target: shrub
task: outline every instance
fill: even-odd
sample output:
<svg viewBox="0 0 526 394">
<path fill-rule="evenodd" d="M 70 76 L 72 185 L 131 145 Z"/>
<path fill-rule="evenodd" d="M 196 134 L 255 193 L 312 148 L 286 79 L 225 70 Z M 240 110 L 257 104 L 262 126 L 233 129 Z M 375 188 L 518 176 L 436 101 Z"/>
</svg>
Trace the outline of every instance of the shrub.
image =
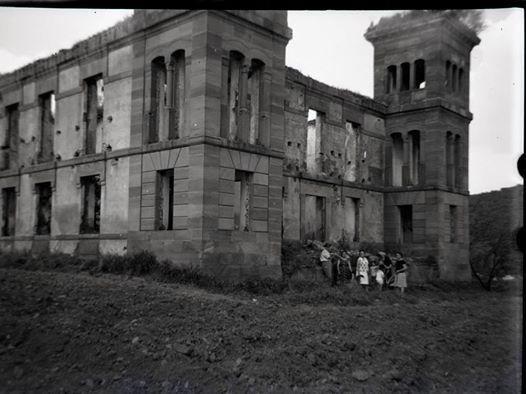
<svg viewBox="0 0 526 394">
<path fill-rule="evenodd" d="M 128 273 L 135 275 L 144 275 L 152 273 L 156 269 L 158 268 L 159 264 L 156 257 L 153 253 L 144 250 L 127 258 L 126 261 L 128 264 Z"/>
</svg>

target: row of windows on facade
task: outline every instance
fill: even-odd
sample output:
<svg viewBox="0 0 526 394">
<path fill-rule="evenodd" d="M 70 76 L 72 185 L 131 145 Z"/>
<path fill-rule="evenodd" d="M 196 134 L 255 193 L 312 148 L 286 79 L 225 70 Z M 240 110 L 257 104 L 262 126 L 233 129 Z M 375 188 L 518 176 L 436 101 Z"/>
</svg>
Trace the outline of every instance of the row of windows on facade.
<svg viewBox="0 0 526 394">
<path fill-rule="evenodd" d="M 303 199 L 303 214 L 300 216 L 301 240 L 317 240 L 323 242 L 327 240 L 328 235 L 326 209 L 327 206 L 325 197 L 306 194 Z M 360 198 L 345 197 L 344 202 L 344 226 L 343 233 L 349 242 L 360 242 Z"/>
<path fill-rule="evenodd" d="M 79 230 L 79 234 L 98 233 L 100 230 L 101 185 L 99 175 L 93 176 L 81 177 L 81 221 Z M 51 231 L 52 203 L 52 189 L 51 182 L 35 183 L 36 202 L 34 234 L 39 235 L 49 235 Z M 16 210 L 16 192 L 14 187 L 2 189 L 2 236 L 11 236 L 15 235 Z"/>
<path fill-rule="evenodd" d="M 222 114 L 221 136 L 230 140 L 240 140 L 255 145 L 259 140 L 260 120 L 263 104 L 268 101 L 269 89 L 264 89 L 264 74 L 265 64 L 258 59 L 251 59 L 249 65 L 243 54 L 236 51 L 231 51 L 228 60 L 228 64 L 222 88 L 222 104 L 226 109 Z M 158 57 L 153 60 L 151 66 L 151 95 L 149 117 L 149 143 L 178 138 L 184 126 L 185 100 L 185 55 L 183 50 L 178 50 L 171 55 L 168 65 L 163 57 Z"/>
<path fill-rule="evenodd" d="M 232 51 L 229 58 L 227 83 L 223 88 L 223 94 L 228 110 L 225 114 L 226 126 L 222 127 L 222 136 L 231 140 L 240 140 L 253 144 L 258 142 L 262 102 L 268 102 L 269 89 L 263 89 L 263 79 L 264 63 L 257 59 L 252 59 L 249 66 L 245 64 L 245 57 L 238 52 Z M 185 101 L 186 95 L 185 80 L 186 68 L 185 51 L 179 50 L 172 54 L 167 66 L 163 57 L 156 57 L 151 64 L 151 80 L 148 143 L 179 138 L 184 127 Z M 85 132 L 84 141 L 84 154 L 96 153 L 96 136 L 103 123 L 104 87 L 102 75 L 98 75 L 85 80 L 84 85 L 86 94 L 83 118 Z M 45 162 L 53 160 L 53 138 L 56 106 L 54 91 L 39 95 L 40 120 L 39 125 L 39 147 L 38 162 Z M 8 169 L 16 166 L 19 137 L 19 104 L 14 104 L 6 107 L 7 129 L 6 137 L 2 147 L 3 165 L 1 169 Z"/>
<path fill-rule="evenodd" d="M 154 229 L 158 230 L 174 230 L 174 224 L 173 220 L 175 212 L 174 208 L 174 169 L 157 171 L 155 193 L 155 211 Z M 252 183 L 253 173 L 239 170 L 235 170 L 234 185 L 234 204 L 233 208 L 234 220 L 234 230 L 251 231 L 251 225 L 252 191 Z"/>
<path fill-rule="evenodd" d="M 413 63 L 405 62 L 399 65 L 392 65 L 388 66 L 386 71 L 385 88 L 385 93 L 392 93 L 398 91 L 404 91 L 412 89 L 421 89 L 425 88 L 426 80 L 426 70 L 425 61 L 422 59 L 416 59 Z"/>
<path fill-rule="evenodd" d="M 323 242 L 327 239 L 326 215 L 326 197 L 318 196 L 305 195 L 304 206 L 304 213 L 302 217 L 305 222 L 301 224 L 302 232 L 302 239 L 307 239 L 318 240 Z M 359 235 L 360 199 L 352 198 L 347 197 L 345 203 L 344 224 L 344 234 L 350 242 L 357 242 L 360 240 Z M 397 241 L 401 243 L 414 243 L 413 230 L 413 205 L 401 205 L 397 207 L 399 225 L 396 236 Z M 459 229 L 458 228 L 458 210 L 457 206 L 449 205 L 449 242 L 454 243 L 458 242 Z"/>
<path fill-rule="evenodd" d="M 313 173 L 323 172 L 332 177 L 337 169 L 344 179 L 352 182 L 356 181 L 356 172 L 358 156 L 362 157 L 360 161 L 365 162 L 367 155 L 365 149 L 359 156 L 358 152 L 358 138 L 359 124 L 349 121 L 345 121 L 345 136 L 342 148 L 343 152 L 338 152 L 333 149 L 326 153 L 322 152 L 323 125 L 325 121 L 325 113 L 309 108 L 307 118 L 307 136 L 306 140 L 307 144 L 305 154 L 306 170 Z M 341 168 L 334 168 L 330 164 L 331 157 L 337 157 L 341 162 Z M 292 146 L 291 141 L 287 141 L 287 146 Z M 302 147 L 298 142 L 297 147 Z"/>
<path fill-rule="evenodd" d="M 100 176 L 81 177 L 81 215 L 80 234 L 91 233 L 98 233 L 100 229 L 101 195 L 101 189 Z M 174 169 L 157 171 L 155 199 L 155 221 L 157 230 L 173 230 L 174 204 Z M 249 231 L 251 218 L 250 213 L 252 198 L 252 173 L 236 170 L 234 185 L 234 221 L 235 229 Z M 50 228 L 52 209 L 51 205 L 52 191 L 50 182 L 36 184 L 35 189 L 37 197 L 35 235 L 42 235 L 50 234 Z M 11 236 L 15 234 L 16 194 L 14 188 L 3 188 L 2 193 L 2 216 L 3 214 L 2 236 Z"/>
<path fill-rule="evenodd" d="M 463 68 L 459 67 L 455 64 L 448 60 L 445 67 L 446 71 L 446 76 L 445 85 L 447 90 L 451 92 L 463 92 L 465 83 L 464 78 L 464 72 Z"/>
<path fill-rule="evenodd" d="M 392 186 L 418 185 L 421 181 L 420 171 L 421 173 L 421 143 L 420 132 L 417 130 L 413 130 L 408 133 L 407 141 L 405 144 L 401 133 L 395 133 L 391 134 L 391 153 L 392 177 L 391 181 Z M 408 159 L 407 168 L 408 177 L 403 177 L 404 157 L 404 151 L 406 151 Z"/>
<path fill-rule="evenodd" d="M 385 93 L 393 93 L 399 91 L 406 91 L 412 89 L 420 89 L 425 88 L 426 79 L 425 60 L 419 59 L 413 63 L 405 62 L 399 66 L 393 65 L 388 66 L 386 71 L 385 88 Z M 444 83 L 448 91 L 453 92 L 463 92 L 465 87 L 465 77 L 464 69 L 460 67 L 448 60 L 445 65 L 445 73 L 446 77 Z"/>
<path fill-rule="evenodd" d="M 83 114 L 83 119 L 85 131 L 84 140 L 84 154 L 96 153 L 96 139 L 97 131 L 102 127 L 103 119 L 104 89 L 102 74 L 84 80 L 85 94 L 85 111 Z M 39 143 L 37 161 L 42 162 L 52 161 L 54 158 L 53 148 L 54 132 L 54 128 L 56 116 L 56 104 L 55 95 L 52 91 L 38 96 L 39 120 L 38 130 L 39 134 Z M 20 113 L 19 104 L 17 103 L 6 107 L 5 111 L 7 119 L 7 130 L 5 139 L 2 145 L 2 164 L 1 169 L 17 168 L 17 155 L 19 143 L 23 143 L 27 142 L 19 139 L 19 127 Z"/>
<path fill-rule="evenodd" d="M 399 243 L 416 243 L 413 234 L 413 205 L 399 205 L 397 208 L 399 225 L 396 238 Z M 449 235 L 449 243 L 455 243 L 459 242 L 458 211 L 458 207 L 454 205 L 448 205 Z"/>
<path fill-rule="evenodd" d="M 422 181 L 421 158 L 421 144 L 420 131 L 413 130 L 408 133 L 407 143 L 405 143 L 401 133 L 395 133 L 391 134 L 391 147 L 392 179 L 391 185 L 396 186 L 417 185 Z M 461 136 L 448 131 L 446 134 L 445 153 L 446 157 L 446 182 L 447 186 L 451 187 L 462 188 L 462 166 L 461 168 L 462 151 Z M 408 151 L 406 157 L 408 157 L 407 169 L 408 177 L 403 177 L 404 159 L 404 151 Z"/>
</svg>

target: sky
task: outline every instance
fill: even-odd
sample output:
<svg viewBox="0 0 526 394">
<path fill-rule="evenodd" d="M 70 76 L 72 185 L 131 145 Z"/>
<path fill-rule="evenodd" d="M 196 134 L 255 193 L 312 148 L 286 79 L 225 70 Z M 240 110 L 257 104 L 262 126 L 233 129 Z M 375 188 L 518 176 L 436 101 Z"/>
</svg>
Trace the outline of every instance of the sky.
<svg viewBox="0 0 526 394">
<path fill-rule="evenodd" d="M 522 179 L 517 171 L 516 162 L 523 150 L 524 136 L 524 10 L 515 8 L 484 10 L 483 14 L 487 28 L 479 34 L 481 43 L 473 49 L 471 56 L 470 90 L 470 110 L 475 117 L 470 125 L 470 138 L 469 189 L 472 194 L 498 189 L 522 183 Z M 289 11 L 288 22 L 293 31 L 293 39 L 288 43 L 286 61 L 287 65 L 332 86 L 347 89 L 373 97 L 373 46 L 362 37 L 371 22 L 375 23 L 383 16 L 390 16 L 398 11 Z M 132 14 L 132 10 L 45 9 L 0 7 L 0 73 L 10 72 L 28 63 L 73 45 L 78 41 L 96 33 Z"/>
</svg>

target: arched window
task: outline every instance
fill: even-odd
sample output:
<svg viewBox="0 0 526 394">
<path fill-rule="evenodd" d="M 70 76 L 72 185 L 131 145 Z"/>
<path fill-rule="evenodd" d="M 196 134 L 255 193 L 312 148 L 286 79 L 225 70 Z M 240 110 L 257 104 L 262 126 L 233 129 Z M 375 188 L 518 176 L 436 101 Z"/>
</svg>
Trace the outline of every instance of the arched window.
<svg viewBox="0 0 526 394">
<path fill-rule="evenodd" d="M 426 77 L 425 62 L 423 59 L 419 59 L 414 62 L 415 72 L 415 88 L 417 89 L 421 89 L 425 88 L 426 84 Z"/>
<path fill-rule="evenodd" d="M 264 63 L 256 58 L 251 61 L 251 66 L 248 75 L 248 94 L 247 98 L 250 117 L 249 132 L 249 143 L 255 144 L 259 137 L 259 121 L 262 98 L 262 87 Z"/>
<path fill-rule="evenodd" d="M 236 139 L 238 131 L 238 125 L 240 105 L 240 94 L 241 72 L 244 56 L 240 53 L 236 51 L 231 51 L 229 58 L 228 81 L 228 110 L 229 116 L 228 139 L 232 140 Z"/>
<path fill-rule="evenodd" d="M 455 161 L 454 152 L 454 144 L 453 135 L 451 131 L 447 131 L 446 136 L 445 146 L 446 154 L 446 182 L 447 186 L 452 187 L 454 184 L 455 171 L 454 173 L 455 166 L 454 159 Z"/>
<path fill-rule="evenodd" d="M 186 74 L 185 70 L 186 66 L 185 54 L 185 50 L 176 50 L 171 56 L 170 65 L 168 69 L 168 82 L 167 105 L 170 111 L 169 122 L 168 139 L 174 139 L 179 138 L 183 130 L 184 124 L 185 85 L 185 80 Z"/>
<path fill-rule="evenodd" d="M 451 87 L 450 72 L 451 74 L 451 63 L 448 59 L 448 61 L 446 61 L 446 65 L 445 70 L 446 70 L 445 81 L 445 86 L 448 91 Z"/>
<path fill-rule="evenodd" d="M 391 135 L 392 143 L 392 186 L 402 186 L 402 177 L 403 155 L 403 142 L 401 133 L 394 133 Z"/>
<path fill-rule="evenodd" d="M 457 89 L 457 65 L 453 64 L 452 67 L 452 90 L 454 93 Z"/>
<path fill-rule="evenodd" d="M 164 117 L 166 102 L 166 92 L 167 86 L 166 65 L 163 57 L 156 57 L 151 64 L 151 92 L 150 111 L 149 142 L 151 143 L 159 141 L 159 135 L 164 126 L 165 121 Z"/>
<path fill-rule="evenodd" d="M 420 156 L 421 147 L 420 144 L 420 132 L 416 130 L 409 131 L 409 140 L 411 149 L 410 154 L 409 170 L 412 184 L 415 185 L 419 184 L 419 178 Z"/>
<path fill-rule="evenodd" d="M 392 66 L 387 67 L 386 88 L 386 93 L 391 93 L 395 91 L 397 82 L 396 80 L 397 78 L 397 73 L 396 66 L 394 65 L 390 65 Z"/>
<path fill-rule="evenodd" d="M 461 92 L 463 91 L 463 87 L 464 83 L 463 82 L 464 76 L 464 72 L 463 68 L 459 68 L 458 71 L 458 91 Z"/>
<path fill-rule="evenodd" d="M 400 90 L 402 91 L 409 90 L 410 88 L 410 64 L 406 62 L 401 64 L 401 83 Z"/>
<path fill-rule="evenodd" d="M 461 153 L 462 155 L 461 142 L 461 137 L 457 134 L 454 139 L 454 170 L 455 174 L 454 181 L 454 186 L 460 189 L 462 186 L 462 175 L 461 177 L 462 171 L 461 164 L 462 160 Z"/>
</svg>

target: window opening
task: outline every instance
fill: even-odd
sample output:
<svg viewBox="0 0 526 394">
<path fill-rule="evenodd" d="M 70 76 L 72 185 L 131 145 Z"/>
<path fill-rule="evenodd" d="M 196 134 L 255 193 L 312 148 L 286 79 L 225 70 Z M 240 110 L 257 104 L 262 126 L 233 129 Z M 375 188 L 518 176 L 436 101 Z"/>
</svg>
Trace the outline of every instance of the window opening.
<svg viewBox="0 0 526 394">
<path fill-rule="evenodd" d="M 3 169 L 16 168 L 17 166 L 17 157 L 19 134 L 19 104 L 15 104 L 10 106 L 6 107 L 7 124 L 7 131 L 4 142 L 3 146 L 4 152 L 4 164 Z"/>
<path fill-rule="evenodd" d="M 415 88 L 420 89 L 421 89 L 425 88 L 426 84 L 426 75 L 425 62 L 423 59 L 419 59 L 414 62 L 415 72 Z"/>
<path fill-rule="evenodd" d="M 160 141 L 160 136 L 164 128 L 164 115 L 166 103 L 167 79 L 166 65 L 163 57 L 157 57 L 152 61 L 151 72 L 151 91 L 150 124 L 149 143 L 154 143 Z"/>
<path fill-rule="evenodd" d="M 157 171 L 157 190 L 156 197 L 157 195 L 156 226 L 157 230 L 173 230 L 174 202 L 174 170 L 172 169 Z"/>
<path fill-rule="evenodd" d="M 46 235 L 50 234 L 51 215 L 52 205 L 52 191 L 50 182 L 46 182 L 44 183 L 40 183 L 35 185 L 36 192 L 37 196 L 37 206 L 36 235 Z"/>
<path fill-rule="evenodd" d="M 396 66 L 392 65 L 387 68 L 386 93 L 391 93 L 395 91 L 396 90 L 397 80 L 397 73 Z"/>
<path fill-rule="evenodd" d="M 256 59 L 252 60 L 248 75 L 248 104 L 250 119 L 250 125 L 249 144 L 255 144 L 259 137 L 259 120 L 261 104 L 262 80 L 263 80 L 262 75 L 264 67 L 264 63 Z"/>
<path fill-rule="evenodd" d="M 103 123 L 104 88 L 102 75 L 96 76 L 86 80 L 87 93 L 86 94 L 86 125 L 85 148 L 85 154 L 91 154 L 96 152 L 96 148 L 97 134 L 100 134 Z"/>
<path fill-rule="evenodd" d="M 234 228 L 237 230 L 246 231 L 250 231 L 250 216 L 251 196 L 252 192 L 251 188 L 252 182 L 252 173 L 244 171 L 237 170 L 235 171 L 234 194 Z"/>
<path fill-rule="evenodd" d="M 392 186 L 402 186 L 402 177 L 403 155 L 403 142 L 402 137 L 400 133 L 395 133 L 391 135 L 392 143 Z"/>
<path fill-rule="evenodd" d="M 401 229 L 401 243 L 411 243 L 413 239 L 412 209 L 412 205 L 400 205 L 399 208 Z"/>
<path fill-rule="evenodd" d="M 40 151 L 39 157 L 41 162 L 51 161 L 53 158 L 53 131 L 55 120 L 55 94 L 52 92 L 39 96 L 40 108 Z"/>
<path fill-rule="evenodd" d="M 410 88 L 410 64 L 406 62 L 401 64 L 401 83 L 400 90 L 402 91 L 409 90 Z"/>
<path fill-rule="evenodd" d="M 240 107 L 240 94 L 241 74 L 241 70 L 243 62 L 243 56 L 239 52 L 231 51 L 230 55 L 228 77 L 228 95 L 229 117 L 229 132 L 228 136 L 230 140 L 235 140 L 238 136 L 239 115 Z"/>
<path fill-rule="evenodd" d="M 457 241 L 457 220 L 458 222 L 457 213 L 457 206 L 451 205 L 449 205 L 450 230 L 450 242 L 452 243 L 456 243 Z"/>
<path fill-rule="evenodd" d="M 81 193 L 82 197 L 81 212 L 82 212 L 80 230 L 80 234 L 95 233 L 100 233 L 100 219 L 101 197 L 101 184 L 99 175 L 95 175 L 93 176 L 81 177 Z"/>
<path fill-rule="evenodd" d="M 4 188 L 2 191 L 2 236 L 11 236 L 15 235 L 16 196 L 16 192 L 14 187 L 10 188 Z"/>
</svg>

